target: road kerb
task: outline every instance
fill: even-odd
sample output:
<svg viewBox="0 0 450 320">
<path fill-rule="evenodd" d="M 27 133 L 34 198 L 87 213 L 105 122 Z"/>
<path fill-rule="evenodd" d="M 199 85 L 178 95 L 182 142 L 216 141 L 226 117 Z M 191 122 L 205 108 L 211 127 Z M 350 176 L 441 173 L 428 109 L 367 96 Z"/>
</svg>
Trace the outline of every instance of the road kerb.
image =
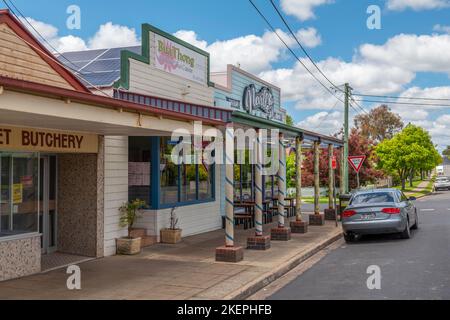
<svg viewBox="0 0 450 320">
<path fill-rule="evenodd" d="M 272 282 L 281 277 L 290 271 L 309 258 L 336 241 L 342 238 L 344 236 L 340 228 L 340 231 L 335 234 L 327 239 L 322 241 L 318 245 L 311 249 L 305 252 L 300 253 L 292 258 L 269 273 L 266 273 L 260 277 L 251 282 L 246 284 L 237 290 L 227 295 L 222 299 L 227 300 L 242 300 L 247 298 L 265 287 Z"/>
</svg>

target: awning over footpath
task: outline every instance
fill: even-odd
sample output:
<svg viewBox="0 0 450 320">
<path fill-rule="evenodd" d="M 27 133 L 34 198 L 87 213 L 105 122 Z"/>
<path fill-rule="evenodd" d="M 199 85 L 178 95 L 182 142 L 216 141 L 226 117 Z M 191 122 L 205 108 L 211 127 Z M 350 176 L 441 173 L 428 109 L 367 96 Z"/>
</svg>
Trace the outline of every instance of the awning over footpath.
<svg viewBox="0 0 450 320">
<path fill-rule="evenodd" d="M 266 129 L 278 129 L 282 133 L 288 138 L 300 137 L 306 140 L 314 142 L 314 141 L 318 141 L 324 144 L 331 144 L 338 147 L 342 147 L 345 144 L 342 140 L 324 135 L 305 130 L 298 127 L 292 126 L 282 123 L 265 119 L 251 115 L 247 113 L 238 111 L 234 111 L 232 115 L 232 122 L 255 128 Z"/>
</svg>

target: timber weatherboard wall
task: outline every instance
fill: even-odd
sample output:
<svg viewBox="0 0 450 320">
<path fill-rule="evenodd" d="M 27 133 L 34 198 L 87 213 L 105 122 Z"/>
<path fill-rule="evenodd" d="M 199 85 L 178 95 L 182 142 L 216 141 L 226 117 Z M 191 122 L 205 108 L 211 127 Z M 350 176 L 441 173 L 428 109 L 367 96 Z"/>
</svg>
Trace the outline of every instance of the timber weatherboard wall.
<svg viewBox="0 0 450 320">
<path fill-rule="evenodd" d="M 0 75 L 12 78 L 54 86 L 67 89 L 73 89 L 73 87 L 60 75 L 51 67 L 23 40 L 10 28 L 5 24 L 0 24 Z"/>
<path fill-rule="evenodd" d="M 226 78 L 225 80 L 223 72 L 212 74 L 211 79 L 213 81 L 217 79 L 216 87 L 214 94 L 215 105 L 219 107 L 225 107 L 232 108 L 231 103 L 226 99 L 229 98 L 240 102 L 240 109 L 233 108 L 233 110 L 245 112 L 243 105 L 244 105 L 243 100 L 245 88 L 253 83 L 258 91 L 264 86 L 269 87 L 274 97 L 274 110 L 282 113 L 286 112 L 281 107 L 281 93 L 280 89 L 256 77 L 251 75 L 244 71 L 233 66 L 229 65 Z M 255 115 L 265 118 L 262 113 L 256 113 Z M 226 81 L 227 87 L 222 86 Z"/>
<path fill-rule="evenodd" d="M 127 235 L 127 229 L 119 226 L 120 216 L 119 209 L 122 204 L 128 201 L 128 137 L 122 136 L 105 136 L 105 181 L 104 190 L 105 194 L 104 198 L 105 202 L 104 207 L 104 256 L 114 255 L 116 252 L 116 239 Z"/>
<path fill-rule="evenodd" d="M 178 227 L 183 230 L 182 235 L 184 237 L 203 233 L 217 230 L 222 228 L 221 201 L 221 196 L 222 192 L 221 185 L 221 173 L 223 165 L 216 165 L 215 172 L 215 200 L 201 203 L 177 207 L 176 212 L 177 217 L 179 220 Z M 160 230 L 169 227 L 170 223 L 170 215 L 171 209 L 149 210 L 145 211 L 143 215 L 136 224 L 136 227 L 146 229 L 149 236 L 156 236 L 159 242 L 160 238 Z"/>
</svg>

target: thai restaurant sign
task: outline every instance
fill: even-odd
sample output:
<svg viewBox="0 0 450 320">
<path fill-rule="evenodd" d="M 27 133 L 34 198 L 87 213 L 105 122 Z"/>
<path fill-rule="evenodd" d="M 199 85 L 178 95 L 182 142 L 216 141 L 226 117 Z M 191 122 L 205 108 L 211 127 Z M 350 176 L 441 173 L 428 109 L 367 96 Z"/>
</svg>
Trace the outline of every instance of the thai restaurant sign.
<svg viewBox="0 0 450 320">
<path fill-rule="evenodd" d="M 179 43 L 155 33 L 153 33 L 154 37 L 154 48 L 153 52 L 154 58 L 154 64 L 155 68 L 201 84 L 207 85 L 207 77 L 208 57 L 186 47 Z"/>
<path fill-rule="evenodd" d="M 48 152 L 63 153 L 98 153 L 98 136 L 94 134 L 77 133 L 62 131 L 53 131 L 45 129 L 36 129 L 4 126 L 0 125 L 0 149 L 19 151 Z"/>
</svg>

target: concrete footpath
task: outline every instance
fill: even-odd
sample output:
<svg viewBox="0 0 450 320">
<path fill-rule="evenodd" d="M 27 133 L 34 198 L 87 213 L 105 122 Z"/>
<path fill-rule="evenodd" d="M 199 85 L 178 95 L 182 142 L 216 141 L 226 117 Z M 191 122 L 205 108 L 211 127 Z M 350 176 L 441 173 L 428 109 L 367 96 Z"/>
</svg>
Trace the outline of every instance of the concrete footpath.
<svg viewBox="0 0 450 320">
<path fill-rule="evenodd" d="M 130 257 L 124 256 L 117 256 L 86 262 L 79 265 L 81 269 L 81 290 L 68 290 L 66 284 L 68 277 L 65 268 L 46 273 L 0 283 L 0 299 L 112 299 L 116 300 L 129 299 L 172 300 L 199 299 L 203 300 L 214 299 L 244 299 L 278 278 L 311 256 L 342 237 L 342 228 L 336 227 L 334 222 L 328 222 L 325 226 L 310 226 L 307 234 L 293 234 L 290 242 L 272 242 L 272 248 L 267 251 L 256 251 L 244 250 L 244 261 L 237 264 L 217 263 L 214 256 L 216 247 L 223 245 L 224 239 L 224 231 L 220 230 L 200 235 L 184 238 L 181 244 L 175 245 L 160 244 L 147 248 L 139 255 Z M 245 247 L 246 239 L 255 231 L 238 229 L 236 233 L 237 243 Z M 269 231 L 271 226 L 267 225 L 264 230 Z"/>
</svg>

